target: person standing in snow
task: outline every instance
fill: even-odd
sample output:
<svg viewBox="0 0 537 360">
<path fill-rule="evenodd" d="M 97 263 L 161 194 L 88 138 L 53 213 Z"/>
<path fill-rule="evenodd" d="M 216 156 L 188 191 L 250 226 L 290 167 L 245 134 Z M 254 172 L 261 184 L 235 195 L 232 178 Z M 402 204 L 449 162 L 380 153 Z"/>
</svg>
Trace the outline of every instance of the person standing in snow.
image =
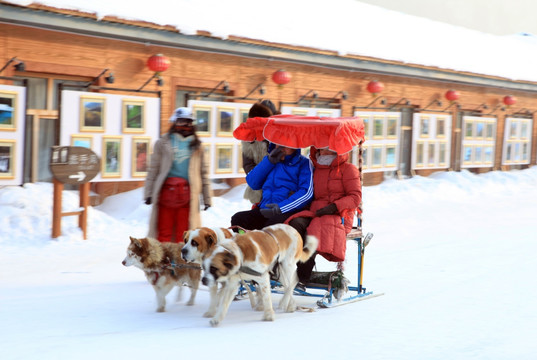
<svg viewBox="0 0 537 360">
<path fill-rule="evenodd" d="M 181 242 L 184 231 L 201 226 L 200 205 L 200 193 L 203 197 L 204 210 L 208 209 L 211 205 L 212 190 L 208 176 L 208 166 L 204 158 L 204 153 L 193 125 L 194 118 L 190 109 L 185 107 L 181 107 L 176 109 L 170 118 L 171 126 L 168 132 L 161 137 L 155 144 L 145 184 L 144 195 L 146 205 L 154 203 L 151 213 L 148 237 L 155 238 L 162 242 Z"/>
</svg>

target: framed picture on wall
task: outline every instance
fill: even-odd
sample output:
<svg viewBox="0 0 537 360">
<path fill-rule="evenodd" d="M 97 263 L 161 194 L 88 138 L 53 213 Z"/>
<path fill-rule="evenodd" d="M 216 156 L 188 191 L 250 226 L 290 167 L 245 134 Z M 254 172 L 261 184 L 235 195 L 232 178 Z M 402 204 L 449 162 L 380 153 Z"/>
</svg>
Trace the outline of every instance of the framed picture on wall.
<svg viewBox="0 0 537 360">
<path fill-rule="evenodd" d="M 396 159 L 395 157 L 396 149 L 395 145 L 388 145 L 385 150 L 386 152 L 386 158 L 385 165 L 388 167 L 395 167 L 396 165 Z"/>
<path fill-rule="evenodd" d="M 80 96 L 80 132 L 104 132 L 105 126 L 105 102 L 107 100 L 103 97 L 98 97 Z"/>
<path fill-rule="evenodd" d="M 243 166 L 242 146 L 242 145 L 243 144 L 238 144 L 238 172 L 241 173 L 245 173 Z"/>
<path fill-rule="evenodd" d="M 307 116 L 308 113 L 307 110 L 303 109 L 292 109 L 291 112 L 291 114 L 301 116 Z"/>
<path fill-rule="evenodd" d="M 75 146 L 84 147 L 90 149 L 92 149 L 93 141 L 93 136 L 91 135 L 86 135 L 74 134 L 72 135 L 71 136 L 71 146 Z"/>
<path fill-rule="evenodd" d="M 240 118 L 239 119 L 240 123 L 243 123 L 247 121 L 249 112 L 249 109 L 245 108 L 241 108 L 240 110 L 239 108 L 239 114 Z"/>
<path fill-rule="evenodd" d="M 234 119 L 235 109 L 230 107 L 217 107 L 217 136 L 231 136 L 234 128 Z"/>
<path fill-rule="evenodd" d="M 424 116 L 422 116 L 420 120 L 419 131 L 420 138 L 421 137 L 429 137 L 429 118 Z"/>
<path fill-rule="evenodd" d="M 131 175 L 133 177 L 146 177 L 148 169 L 149 164 L 150 152 L 150 137 L 136 137 L 136 136 L 132 138 Z"/>
<path fill-rule="evenodd" d="M 16 121 L 17 99 L 18 93 L 9 91 L 0 91 L 0 131 L 16 131 Z"/>
<path fill-rule="evenodd" d="M 15 179 L 15 140 L 0 140 L 0 179 Z"/>
<path fill-rule="evenodd" d="M 384 125 L 385 119 L 382 117 L 375 117 L 373 121 L 373 138 L 376 139 L 384 138 Z"/>
<path fill-rule="evenodd" d="M 130 100 L 126 99 L 122 101 L 122 129 L 123 133 L 145 133 L 145 101 L 137 100 Z"/>
<path fill-rule="evenodd" d="M 397 118 L 392 117 L 388 117 L 387 122 L 387 138 L 391 138 L 392 139 L 397 138 Z"/>
<path fill-rule="evenodd" d="M 118 136 L 103 136 L 102 141 L 101 176 L 103 178 L 116 178 L 121 177 L 122 155 L 122 137 Z"/>
<path fill-rule="evenodd" d="M 195 121 L 196 125 L 195 125 L 197 136 L 210 136 L 211 123 L 211 119 L 212 107 L 207 106 L 193 105 L 193 114 L 196 120 Z"/>
<path fill-rule="evenodd" d="M 216 154 L 215 155 L 216 164 L 215 169 L 215 173 L 232 173 L 233 153 L 233 144 L 217 144 L 215 150 Z"/>
<path fill-rule="evenodd" d="M 201 144 L 204 154 L 204 160 L 206 164 L 210 164 L 208 165 L 209 169 L 209 173 L 212 173 L 211 159 L 211 147 L 212 145 L 208 143 L 203 143 Z"/>
<path fill-rule="evenodd" d="M 333 116 L 333 112 L 331 111 L 322 110 L 318 110 L 316 115 L 319 117 L 331 117 Z"/>
</svg>

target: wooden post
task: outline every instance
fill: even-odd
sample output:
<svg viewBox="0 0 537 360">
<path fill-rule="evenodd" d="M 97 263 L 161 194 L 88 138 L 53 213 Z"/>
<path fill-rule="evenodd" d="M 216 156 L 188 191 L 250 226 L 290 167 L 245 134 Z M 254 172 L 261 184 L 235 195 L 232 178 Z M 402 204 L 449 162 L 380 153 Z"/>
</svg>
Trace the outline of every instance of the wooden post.
<svg viewBox="0 0 537 360">
<path fill-rule="evenodd" d="M 79 185 L 80 205 L 82 208 L 81 212 L 79 216 L 79 226 L 82 230 L 83 234 L 83 239 L 86 240 L 87 238 L 87 210 L 89 203 L 89 196 L 90 182 Z"/>
<path fill-rule="evenodd" d="M 54 178 L 53 181 L 54 190 L 53 195 L 53 208 L 52 231 L 52 238 L 58 238 L 61 234 L 61 223 L 62 213 L 61 215 L 62 207 L 62 192 L 64 188 L 64 184 L 60 182 Z"/>
</svg>

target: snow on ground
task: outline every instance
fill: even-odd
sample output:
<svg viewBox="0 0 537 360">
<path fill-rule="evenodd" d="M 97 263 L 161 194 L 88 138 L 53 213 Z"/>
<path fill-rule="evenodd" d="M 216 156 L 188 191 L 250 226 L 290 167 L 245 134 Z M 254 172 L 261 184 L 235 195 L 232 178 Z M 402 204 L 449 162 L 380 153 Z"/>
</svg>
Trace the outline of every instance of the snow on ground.
<svg viewBox="0 0 537 360">
<path fill-rule="evenodd" d="M 27 184 L 22 187 L 0 188 L 0 345 L 3 359 L 141 359 L 149 357 L 222 358 L 253 357 L 257 359 L 291 358 L 320 359 L 534 359 L 537 349 L 534 338 L 537 333 L 536 284 L 537 223 L 535 217 L 537 194 L 537 165 L 525 170 L 474 175 L 466 171 L 441 173 L 403 180 L 388 180 L 377 186 L 364 187 L 364 230 L 375 234 L 365 256 L 364 285 L 376 293 L 385 292 L 383 296 L 337 308 L 287 314 L 277 310 L 275 322 L 261 322 L 261 313 L 252 311 L 247 300 L 233 302 L 227 316 L 218 328 L 210 327 L 208 319 L 201 317 L 209 305 L 207 288 L 200 286 L 195 306 L 184 306 L 187 296 L 179 303 L 174 302 L 175 291 L 168 296 L 167 312 L 157 314 L 153 290 L 139 269 L 122 266 L 129 235 L 143 237 L 146 232 L 150 207 L 142 203 L 142 189 L 110 197 L 100 207 L 90 208 L 88 239 L 84 241 L 75 217 L 64 217 L 62 223 L 63 236 L 51 240 L 52 185 L 47 183 Z M 242 197 L 243 185 L 214 200 L 214 206 L 202 214 L 204 225 L 228 226 L 232 213 L 250 207 Z M 355 246 L 349 242 L 346 275 L 355 283 Z M 78 207 L 78 194 L 66 190 L 63 204 L 65 211 Z M 316 299 L 295 297 L 301 305 L 312 307 Z M 319 270 L 332 270 L 334 265 L 320 259 L 318 265 Z M 280 295 L 272 295 L 276 305 Z"/>
</svg>

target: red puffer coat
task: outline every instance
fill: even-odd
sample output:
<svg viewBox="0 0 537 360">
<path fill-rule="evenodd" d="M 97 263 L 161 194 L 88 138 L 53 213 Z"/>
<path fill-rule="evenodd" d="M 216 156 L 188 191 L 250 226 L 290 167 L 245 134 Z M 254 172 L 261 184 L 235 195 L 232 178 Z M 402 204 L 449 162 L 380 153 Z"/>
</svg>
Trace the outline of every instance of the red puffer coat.
<svg viewBox="0 0 537 360">
<path fill-rule="evenodd" d="M 317 163 L 316 157 L 317 149 L 311 146 L 310 157 L 315 167 L 313 176 L 314 190 L 314 198 L 309 210 L 302 211 L 289 218 L 286 223 L 297 217 L 313 217 L 307 230 L 307 234 L 316 236 L 319 240 L 317 252 L 330 261 L 338 262 L 345 260 L 346 242 L 346 234 L 351 231 L 355 212 L 361 201 L 361 187 L 359 170 L 355 165 L 348 163 L 349 153 L 340 155 L 329 165 L 321 165 Z M 336 204 L 339 214 L 316 217 L 314 212 L 332 203 Z M 344 225 L 342 221 L 342 215 L 344 215 Z"/>
</svg>

